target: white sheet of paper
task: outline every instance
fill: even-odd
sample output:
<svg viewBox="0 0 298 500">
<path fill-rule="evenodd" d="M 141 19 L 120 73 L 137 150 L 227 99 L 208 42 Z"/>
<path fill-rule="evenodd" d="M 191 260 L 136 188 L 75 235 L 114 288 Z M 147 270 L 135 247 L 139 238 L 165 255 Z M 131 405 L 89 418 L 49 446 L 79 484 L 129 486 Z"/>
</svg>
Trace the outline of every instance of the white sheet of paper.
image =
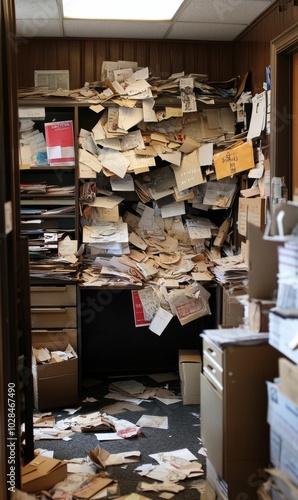
<svg viewBox="0 0 298 500">
<path fill-rule="evenodd" d="M 139 122 L 143 120 L 143 109 L 141 108 L 136 108 L 120 107 L 119 110 L 118 123 L 119 127 L 120 127 L 125 130 L 128 130 L 139 123 Z"/>
<path fill-rule="evenodd" d="M 143 213 L 139 222 L 138 228 L 142 229 L 153 230 L 159 229 L 159 228 L 155 221 L 155 213 L 154 209 L 148 206 L 145 206 Z"/>
<path fill-rule="evenodd" d="M 92 105 L 88 108 L 91 110 L 97 113 L 98 113 L 104 110 L 105 108 L 100 104 L 95 104 L 97 105 Z"/>
<path fill-rule="evenodd" d="M 124 174 L 126 175 L 122 179 L 118 177 L 111 177 L 110 180 L 111 187 L 113 191 L 134 191 L 134 183 L 131 174 Z"/>
<path fill-rule="evenodd" d="M 99 226 L 83 226 L 83 242 L 94 243 L 98 242 L 103 243 L 113 243 L 111 242 L 119 243 L 123 243 L 128 242 L 128 229 L 126 223 L 119 222 L 119 223 L 116 222 L 114 223 L 103 224 Z"/>
<path fill-rule="evenodd" d="M 149 76 L 149 71 L 148 67 L 146 67 L 138 70 L 133 73 L 132 78 L 135 80 L 144 80 L 148 78 Z"/>
<path fill-rule="evenodd" d="M 158 122 L 156 114 L 153 108 L 154 108 L 155 102 L 154 98 L 147 98 L 142 101 L 143 112 L 143 116 L 144 122 L 148 123 L 149 122 Z"/>
<path fill-rule="evenodd" d="M 164 330 L 167 326 L 173 317 L 171 313 L 160 307 L 159 308 L 152 321 L 150 324 L 149 329 L 154 333 L 158 335 L 161 335 Z"/>
<path fill-rule="evenodd" d="M 198 151 L 199 151 L 199 160 L 200 166 L 205 166 L 212 165 L 213 157 L 213 143 L 208 143 L 201 146 Z"/>
<path fill-rule="evenodd" d="M 99 159 L 87 151 L 83 149 L 79 149 L 79 162 L 82 163 L 86 165 L 94 171 L 98 173 L 102 170 L 102 165 Z"/>
<path fill-rule="evenodd" d="M 181 163 L 182 153 L 179 151 L 174 151 L 170 153 L 163 153 L 159 154 L 160 158 L 163 160 L 173 164 L 174 165 L 178 165 L 179 167 Z"/>
<path fill-rule="evenodd" d="M 100 207 L 105 208 L 112 209 L 121 202 L 124 198 L 117 195 L 113 195 L 109 196 L 100 196 L 96 197 L 94 201 L 89 204 L 95 207 Z"/>
<path fill-rule="evenodd" d="M 122 178 L 125 176 L 127 169 L 130 163 L 128 159 L 120 152 L 113 150 L 109 148 L 103 148 L 101 155 L 101 161 L 102 165 L 115 174 Z"/>
<path fill-rule="evenodd" d="M 103 139 L 105 139 L 105 133 L 102 125 L 101 120 L 99 120 L 96 125 L 92 128 L 93 137 L 95 141 Z"/>
<path fill-rule="evenodd" d="M 135 424 L 141 427 L 147 427 L 164 429 L 168 429 L 168 417 L 166 416 L 146 415 L 142 415 L 138 421 Z"/>
<path fill-rule="evenodd" d="M 252 114 L 251 118 L 248 132 L 247 137 L 247 141 L 260 136 L 263 129 L 264 129 L 266 117 L 266 94 L 267 93 L 263 92 L 255 95 L 252 99 Z"/>
<path fill-rule="evenodd" d="M 197 460 L 197 457 L 186 448 L 182 449 L 176 450 L 175 451 L 165 452 L 153 454 L 148 455 L 159 463 L 163 463 L 164 462 L 163 457 L 172 456 L 179 457 L 177 458 L 182 458 L 189 461 L 196 460 Z"/>
<path fill-rule="evenodd" d="M 161 214 L 162 218 L 165 218 L 172 217 L 185 214 L 185 204 L 184 200 L 179 202 L 175 202 L 165 205 L 164 204 L 161 208 Z"/>
<path fill-rule="evenodd" d="M 131 79 L 129 84 L 126 88 L 126 91 L 128 95 L 133 96 L 147 91 L 150 87 L 150 85 L 146 80 L 142 79 L 135 81 L 132 79 Z"/>
<path fill-rule="evenodd" d="M 125 137 L 121 138 L 120 142 L 121 150 L 123 151 L 137 148 L 139 149 L 143 149 L 146 147 L 145 146 L 142 135 L 140 130 L 136 130 L 138 131 L 129 132 Z"/>
<path fill-rule="evenodd" d="M 105 441 L 118 440 L 125 439 L 119 436 L 118 436 L 116 432 L 105 432 L 101 433 L 95 433 L 95 435 L 98 441 Z"/>
</svg>

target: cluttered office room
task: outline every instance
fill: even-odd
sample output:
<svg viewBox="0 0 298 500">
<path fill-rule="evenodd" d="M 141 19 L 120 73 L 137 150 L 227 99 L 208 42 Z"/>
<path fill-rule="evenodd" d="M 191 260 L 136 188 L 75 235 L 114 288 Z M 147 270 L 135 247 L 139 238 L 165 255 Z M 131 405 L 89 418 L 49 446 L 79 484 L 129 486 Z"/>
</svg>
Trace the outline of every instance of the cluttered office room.
<svg viewBox="0 0 298 500">
<path fill-rule="evenodd" d="M 298 145 L 298 4 L 297 0 L 153 0 L 149 1 L 1 0 L 0 161 L 1 176 L 0 369 L 0 498 L 4 500 L 112 500 L 296 500 L 298 496 Z"/>
</svg>

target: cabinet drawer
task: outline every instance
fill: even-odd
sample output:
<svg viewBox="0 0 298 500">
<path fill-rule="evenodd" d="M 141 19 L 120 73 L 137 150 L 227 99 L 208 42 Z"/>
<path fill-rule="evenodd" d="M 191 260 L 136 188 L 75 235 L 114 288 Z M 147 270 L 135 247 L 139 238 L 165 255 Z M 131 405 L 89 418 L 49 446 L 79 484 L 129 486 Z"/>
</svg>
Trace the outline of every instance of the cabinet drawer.
<svg viewBox="0 0 298 500">
<path fill-rule="evenodd" d="M 31 308 L 31 328 L 74 328 L 77 326 L 76 315 L 76 307 L 54 307 L 52 308 Z"/>
<path fill-rule="evenodd" d="M 35 286 L 30 287 L 30 291 L 31 305 L 36 307 L 67 306 L 76 306 L 76 286 L 72 285 L 67 285 L 65 286 Z"/>
<path fill-rule="evenodd" d="M 223 371 L 222 358 L 223 354 L 222 350 L 204 338 L 203 347 L 203 372 L 204 374 L 212 384 L 214 386 L 221 391 L 223 390 Z"/>
<path fill-rule="evenodd" d="M 203 354 L 207 356 L 209 357 L 207 358 L 214 360 L 215 363 L 222 368 L 223 366 L 223 351 L 211 341 L 208 339 L 204 338 L 203 341 Z"/>
<path fill-rule="evenodd" d="M 223 463 L 224 451 L 224 426 L 223 422 L 224 404 L 223 399 L 214 386 L 210 384 L 207 378 L 202 374 L 200 379 L 201 385 L 201 436 L 204 445 L 208 452 L 208 458 L 213 465 L 217 473 L 223 478 L 224 461 Z"/>
<path fill-rule="evenodd" d="M 223 372 L 222 368 L 218 365 L 211 359 L 204 355 L 203 360 L 203 372 L 204 374 L 209 380 L 214 385 L 221 391 L 223 390 Z"/>
<path fill-rule="evenodd" d="M 78 349 L 77 329 L 71 328 L 64 329 L 55 329 L 49 330 L 43 329 L 38 329 L 32 330 L 32 345 L 35 347 L 45 347 L 49 343 L 51 343 L 51 346 L 58 344 L 54 347 L 56 351 L 57 350 L 61 349 L 61 343 L 69 344 L 75 349 L 76 353 Z"/>
</svg>

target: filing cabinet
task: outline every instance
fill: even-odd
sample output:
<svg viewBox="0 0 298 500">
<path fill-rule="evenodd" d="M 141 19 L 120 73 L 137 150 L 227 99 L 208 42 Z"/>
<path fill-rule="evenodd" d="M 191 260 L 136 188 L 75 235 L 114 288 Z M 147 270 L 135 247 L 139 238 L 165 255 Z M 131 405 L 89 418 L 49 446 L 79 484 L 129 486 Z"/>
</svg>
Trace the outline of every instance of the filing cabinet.
<svg viewBox="0 0 298 500">
<path fill-rule="evenodd" d="M 207 451 L 207 479 L 219 496 L 233 500 L 241 498 L 253 499 L 257 498 L 257 487 L 262 479 L 259 475 L 262 468 L 267 467 L 269 463 L 269 429 L 266 419 L 267 406 L 266 381 L 277 375 L 278 356 L 268 344 L 248 345 L 234 345 L 224 348 L 220 348 L 208 338 L 203 338 L 203 372 L 201 376 L 201 436 Z"/>
<path fill-rule="evenodd" d="M 78 354 L 79 343 L 78 338 L 77 315 L 77 286 L 74 284 L 70 285 L 63 284 L 59 285 L 51 285 L 35 286 L 31 285 L 30 289 L 31 309 L 31 320 L 32 342 L 33 348 L 45 347 L 50 350 L 64 350 L 69 343 Z M 78 398 L 79 380 L 78 359 L 72 360 L 71 364 L 67 361 L 59 367 L 51 365 L 46 373 L 46 366 L 33 364 L 34 399 L 35 407 L 40 410 L 51 407 L 58 407 L 67 402 L 70 404 L 75 403 Z M 54 396 L 49 390 L 50 387 L 55 387 Z M 60 368 L 59 373 L 57 368 Z"/>
<path fill-rule="evenodd" d="M 77 302 L 76 298 L 77 292 L 75 285 L 51 285 L 49 286 L 30 286 L 31 310 L 31 325 L 33 330 L 38 329 L 77 329 Z"/>
</svg>

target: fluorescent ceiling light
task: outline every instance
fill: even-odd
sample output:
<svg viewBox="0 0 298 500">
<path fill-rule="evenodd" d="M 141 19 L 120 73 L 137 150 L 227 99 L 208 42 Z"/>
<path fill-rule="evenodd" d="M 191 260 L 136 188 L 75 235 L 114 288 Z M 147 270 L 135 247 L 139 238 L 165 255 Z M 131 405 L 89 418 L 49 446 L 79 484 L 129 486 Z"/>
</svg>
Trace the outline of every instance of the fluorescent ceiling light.
<svg viewBox="0 0 298 500">
<path fill-rule="evenodd" d="M 124 0 L 89 0 L 85 1 L 79 0 L 62 0 L 64 18 L 81 19 L 116 20 L 136 20 L 140 21 L 157 20 L 171 20 L 184 0 L 152 0 L 148 1 Z"/>
</svg>

